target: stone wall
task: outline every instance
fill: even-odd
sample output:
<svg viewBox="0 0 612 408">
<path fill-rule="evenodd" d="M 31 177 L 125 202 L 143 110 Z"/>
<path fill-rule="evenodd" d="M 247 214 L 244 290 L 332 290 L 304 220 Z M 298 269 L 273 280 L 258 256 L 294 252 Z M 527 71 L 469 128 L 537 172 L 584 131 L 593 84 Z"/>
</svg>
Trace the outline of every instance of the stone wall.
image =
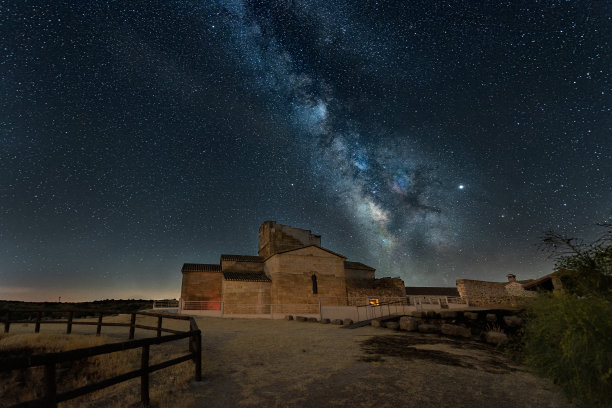
<svg viewBox="0 0 612 408">
<path fill-rule="evenodd" d="M 524 289 L 522 284 L 518 282 L 508 282 L 510 283 L 505 284 L 505 289 L 508 296 L 509 296 L 532 297 L 537 296 L 537 293 L 533 291 L 528 291 Z"/>
<path fill-rule="evenodd" d="M 245 314 L 270 313 L 270 282 L 231 281 L 225 279 L 222 285 L 224 305 L 224 314 Z"/>
<path fill-rule="evenodd" d="M 473 298 L 484 297 L 503 297 L 507 296 L 504 283 L 462 279 L 457 281 L 457 288 L 460 296 L 463 297 Z"/>
<path fill-rule="evenodd" d="M 525 290 L 521 283 L 515 281 L 507 282 L 493 282 L 463 279 L 457 281 L 457 289 L 461 297 L 467 297 L 470 306 L 502 305 L 519 306 L 523 305 L 525 298 L 536 296 L 535 292 Z"/>
<path fill-rule="evenodd" d="M 346 288 L 344 276 L 344 258 L 337 256 L 317 247 L 309 247 L 281 254 L 277 254 L 267 260 L 265 265 L 266 273 L 272 281 L 271 288 L 271 301 L 275 304 L 318 304 L 318 296 L 331 297 L 341 297 L 346 298 Z M 317 276 L 317 294 L 313 293 L 312 275 Z"/>
<path fill-rule="evenodd" d="M 181 299 L 187 301 L 221 301 L 221 294 L 223 278 L 221 271 L 209 272 L 183 272 L 181 292 Z"/>
<path fill-rule="evenodd" d="M 258 255 L 267 258 L 276 253 L 292 249 L 295 249 L 311 245 L 321 246 L 321 237 L 317 235 L 312 234 L 310 230 L 305 230 L 284 225 L 271 221 L 266 221 L 260 226 L 259 233 Z"/>
<path fill-rule="evenodd" d="M 399 298 L 404 299 L 406 298 L 404 282 L 398 278 L 383 278 L 379 279 L 373 279 L 368 281 L 364 280 L 358 282 L 356 286 L 354 280 L 347 280 L 347 296 L 350 298 L 361 298 L 365 299 L 370 298 L 375 298 L 382 303 L 389 301 L 397 301 Z"/>
</svg>

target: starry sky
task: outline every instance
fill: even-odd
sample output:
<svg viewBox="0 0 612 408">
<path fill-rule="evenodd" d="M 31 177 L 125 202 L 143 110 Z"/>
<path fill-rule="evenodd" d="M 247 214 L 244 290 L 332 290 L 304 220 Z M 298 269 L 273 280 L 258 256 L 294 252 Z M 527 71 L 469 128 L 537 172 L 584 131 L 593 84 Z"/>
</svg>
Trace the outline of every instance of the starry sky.
<svg viewBox="0 0 612 408">
<path fill-rule="evenodd" d="M 256 254 L 258 226 L 268 220 L 312 230 L 327 248 L 377 268 L 377 276 L 400 276 L 407 285 L 453 286 L 461 278 L 503 281 L 508 272 L 527 280 L 551 272 L 552 262 L 537 247 L 547 229 L 590 239 L 596 232 L 594 225 L 612 215 L 612 1 L 423 1 L 288 0 L 108 1 L 44 0 L 0 2 L 0 299 L 61 300 L 179 297 L 182 263 L 218 263 L 220 253 Z"/>
</svg>

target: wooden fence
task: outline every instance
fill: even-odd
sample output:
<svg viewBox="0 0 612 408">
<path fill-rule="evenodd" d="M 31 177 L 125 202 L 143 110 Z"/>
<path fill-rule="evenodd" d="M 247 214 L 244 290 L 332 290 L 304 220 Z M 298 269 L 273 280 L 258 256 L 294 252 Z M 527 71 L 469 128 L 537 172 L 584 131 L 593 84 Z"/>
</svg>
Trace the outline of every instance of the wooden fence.
<svg viewBox="0 0 612 408">
<path fill-rule="evenodd" d="M 74 325 L 96 325 L 96 335 L 100 335 L 102 326 L 118 326 L 129 327 L 129 341 L 66 351 L 26 356 L 19 356 L 0 359 L 0 372 L 40 366 L 44 366 L 44 385 L 45 389 L 43 398 L 15 405 L 12 407 L 57 407 L 58 403 L 102 389 L 140 376 L 140 389 L 141 403 L 145 406 L 149 406 L 149 373 L 187 361 L 193 360 L 195 368 L 195 381 L 201 381 L 202 362 L 201 332 L 194 318 L 186 316 L 173 316 L 144 312 L 130 312 L 130 323 L 104 322 L 102 316 L 119 313 L 112 311 L 104 311 L 72 310 L 68 311 L 28 310 L 13 313 L 36 315 L 36 320 L 11 320 L 11 312 L 6 312 L 3 320 L 5 333 L 9 332 L 11 323 L 34 323 L 36 334 L 40 331 L 41 324 L 66 324 L 66 333 L 70 334 Z M 57 394 L 56 369 L 58 364 L 77 360 L 98 355 L 111 353 L 141 347 L 141 365 L 139 369 L 75 389 Z M 149 365 L 150 346 L 178 340 L 189 337 L 189 353 L 185 355 L 153 365 Z M 165 328 L 162 324 L 164 319 L 189 320 L 189 331 L 181 331 Z M 157 317 L 157 326 L 149 326 L 136 324 L 136 315 Z M 134 340 L 135 328 L 156 331 L 156 337 Z M 97 314 L 97 322 L 74 321 L 74 314 Z M 44 314 L 67 314 L 67 320 L 43 320 Z M 162 333 L 173 333 L 162 337 Z"/>
</svg>

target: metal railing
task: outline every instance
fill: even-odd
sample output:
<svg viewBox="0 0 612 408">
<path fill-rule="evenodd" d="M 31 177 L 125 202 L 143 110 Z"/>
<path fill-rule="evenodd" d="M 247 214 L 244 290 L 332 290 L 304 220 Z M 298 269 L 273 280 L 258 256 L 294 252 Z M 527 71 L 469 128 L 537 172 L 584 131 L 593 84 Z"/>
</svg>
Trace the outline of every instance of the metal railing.
<svg viewBox="0 0 612 408">
<path fill-rule="evenodd" d="M 41 324 L 66 324 L 66 333 L 71 334 L 73 325 L 96 325 L 96 335 L 100 334 L 102 326 L 129 327 L 129 337 L 128 341 L 66 351 L 25 356 L 10 357 L 0 359 L 0 371 L 23 370 L 31 367 L 44 366 L 44 396 L 39 399 L 13 405 L 13 407 L 56 407 L 59 402 L 69 400 L 137 377 L 141 378 L 140 391 L 141 403 L 145 406 L 149 406 L 149 373 L 187 361 L 193 360 L 195 368 L 195 381 L 201 381 L 202 362 L 201 332 L 194 319 L 186 316 L 172 316 L 143 312 L 130 312 L 130 323 L 103 322 L 103 316 L 117 312 L 108 312 L 76 310 L 66 311 L 31 310 L 15 312 L 21 314 L 28 313 L 37 315 L 36 320 L 11 320 L 11 311 L 5 312 L 4 320 L 4 333 L 9 333 L 11 323 L 34 323 L 36 334 L 40 331 Z M 140 369 L 57 394 L 56 367 L 61 364 L 94 356 L 127 350 L 141 348 L 141 365 Z M 154 365 L 149 365 L 150 346 L 178 340 L 189 337 L 189 353 Z M 189 331 L 179 331 L 163 327 L 163 318 L 189 321 Z M 98 315 L 97 322 L 73 321 L 74 313 L 94 313 Z M 141 315 L 158 318 L 156 327 L 136 324 L 136 315 Z M 134 340 L 135 328 L 157 331 L 155 337 Z M 67 314 L 67 320 L 47 320 L 43 319 L 45 313 L 53 315 Z M 174 334 L 162 337 L 162 332 Z"/>
<path fill-rule="evenodd" d="M 153 303 L 153 308 L 154 310 L 159 309 L 178 309 L 179 305 L 179 301 L 174 299 L 170 300 L 154 300 Z"/>
</svg>

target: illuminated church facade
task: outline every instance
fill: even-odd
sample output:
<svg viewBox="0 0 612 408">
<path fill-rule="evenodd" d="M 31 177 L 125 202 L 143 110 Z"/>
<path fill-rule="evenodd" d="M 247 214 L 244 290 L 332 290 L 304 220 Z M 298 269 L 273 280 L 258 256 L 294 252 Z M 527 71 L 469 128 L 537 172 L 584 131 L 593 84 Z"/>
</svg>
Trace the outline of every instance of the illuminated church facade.
<svg viewBox="0 0 612 408">
<path fill-rule="evenodd" d="M 404 282 L 398 278 L 375 278 L 375 269 L 362 263 L 348 261 L 346 257 L 321 246 L 321 236 L 312 234 L 311 231 L 280 224 L 273 221 L 266 221 L 259 228 L 258 255 L 221 255 L 219 264 L 207 264 L 187 263 L 183 265 L 180 308 L 182 313 L 217 315 L 264 315 L 272 317 L 282 317 L 288 314 L 317 315 L 322 304 L 341 306 L 359 306 L 363 304 L 374 304 L 391 299 L 405 298 Z"/>
</svg>

